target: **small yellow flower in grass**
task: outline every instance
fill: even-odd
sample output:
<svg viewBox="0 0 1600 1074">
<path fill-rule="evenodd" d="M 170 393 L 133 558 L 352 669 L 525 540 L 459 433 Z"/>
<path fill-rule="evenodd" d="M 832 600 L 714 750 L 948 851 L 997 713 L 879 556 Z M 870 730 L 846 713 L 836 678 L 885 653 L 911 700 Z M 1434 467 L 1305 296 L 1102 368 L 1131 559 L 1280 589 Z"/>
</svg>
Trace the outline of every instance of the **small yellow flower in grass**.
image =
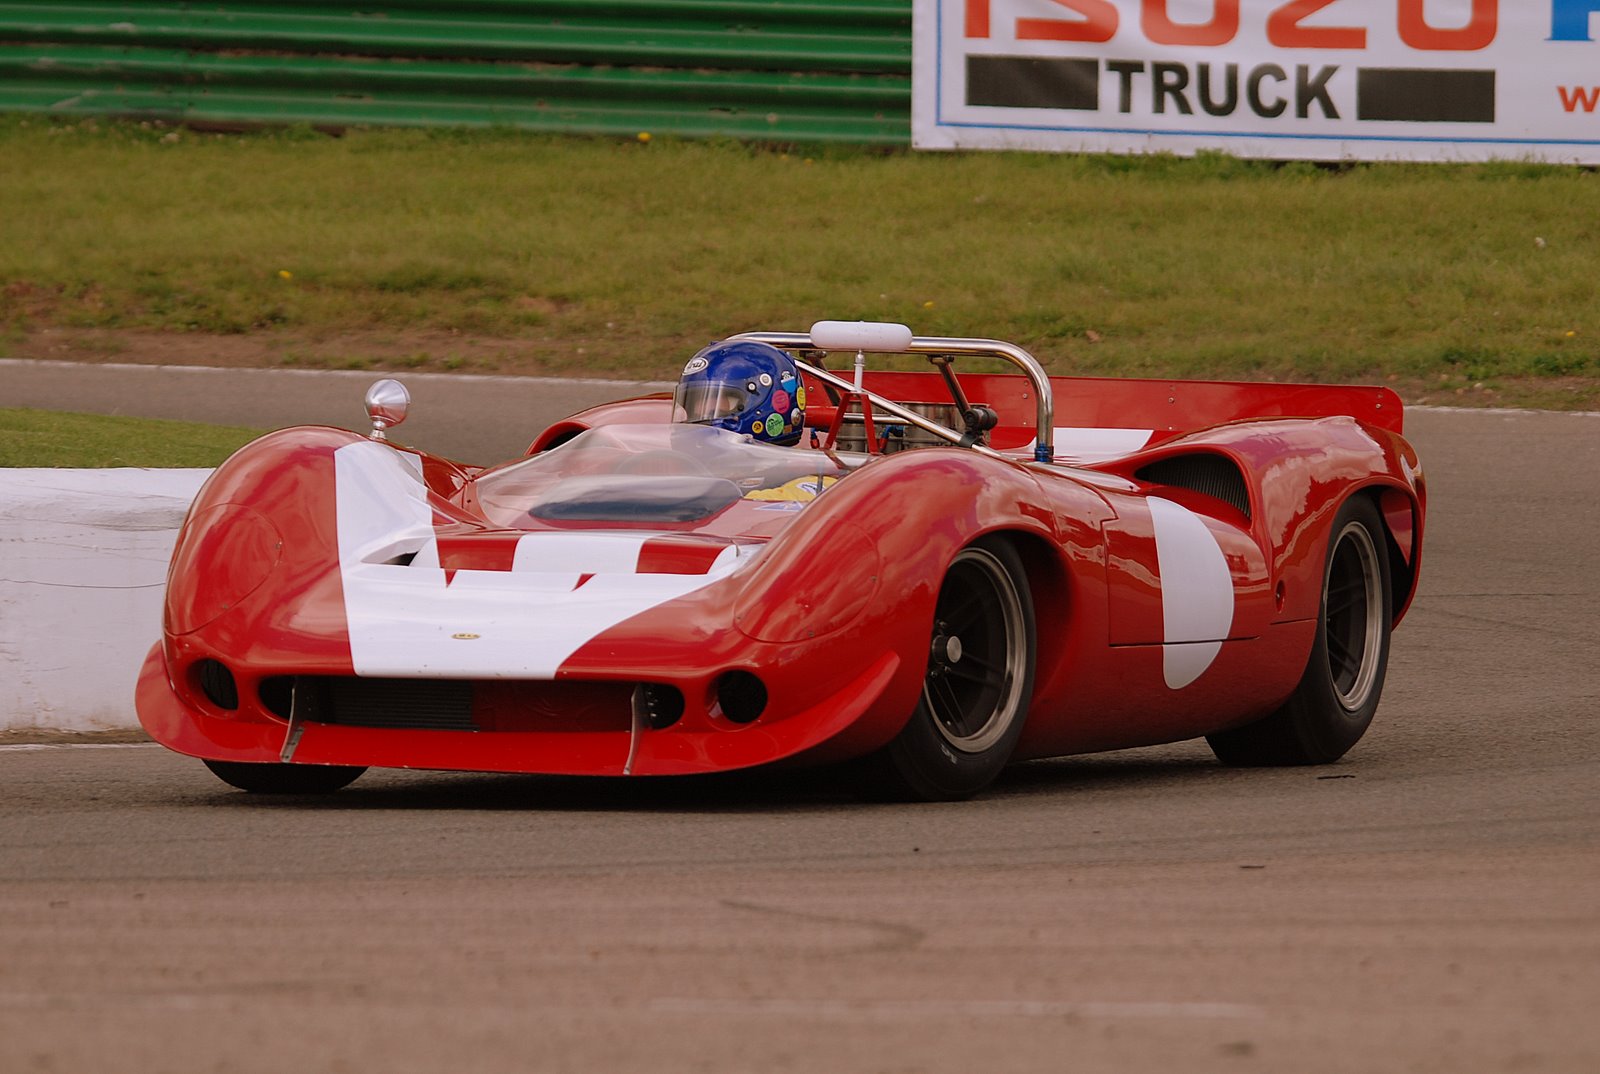
<svg viewBox="0 0 1600 1074">
<path fill-rule="evenodd" d="M 932 309 L 935 304 L 932 300 L 928 300 L 923 303 L 923 309 Z"/>
<path fill-rule="evenodd" d="M 1574 338 L 1577 334 L 1575 330 L 1570 330 L 1565 333 L 1566 338 Z"/>
<path fill-rule="evenodd" d="M 280 269 L 277 274 L 279 278 L 287 281 L 293 278 L 292 272 L 286 269 Z"/>
<path fill-rule="evenodd" d="M 640 143 L 649 143 L 652 139 L 651 133 L 647 131 L 641 131 L 635 136 Z"/>
</svg>

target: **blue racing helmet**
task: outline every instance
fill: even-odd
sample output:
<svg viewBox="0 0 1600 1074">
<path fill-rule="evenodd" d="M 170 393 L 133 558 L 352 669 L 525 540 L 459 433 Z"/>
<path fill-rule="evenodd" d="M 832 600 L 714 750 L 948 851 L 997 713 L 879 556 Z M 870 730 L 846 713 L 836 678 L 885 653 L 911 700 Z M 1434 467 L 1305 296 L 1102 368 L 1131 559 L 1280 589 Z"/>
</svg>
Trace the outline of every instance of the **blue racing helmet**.
<svg viewBox="0 0 1600 1074">
<path fill-rule="evenodd" d="M 757 440 L 782 445 L 794 445 L 800 438 L 804 422 L 805 393 L 796 364 L 786 353 L 768 344 L 748 341 L 714 343 L 696 354 L 685 366 L 674 399 L 674 421 L 709 425 L 748 434 Z"/>
</svg>

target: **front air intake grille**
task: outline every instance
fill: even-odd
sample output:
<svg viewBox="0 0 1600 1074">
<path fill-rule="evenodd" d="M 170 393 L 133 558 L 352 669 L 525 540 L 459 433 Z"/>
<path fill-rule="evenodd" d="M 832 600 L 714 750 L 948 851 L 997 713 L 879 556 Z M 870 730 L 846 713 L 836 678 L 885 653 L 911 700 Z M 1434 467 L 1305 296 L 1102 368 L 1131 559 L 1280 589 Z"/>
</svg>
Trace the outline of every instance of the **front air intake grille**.
<svg viewBox="0 0 1600 1074">
<path fill-rule="evenodd" d="M 444 730 L 474 730 L 472 683 L 464 681 L 361 678 L 330 678 L 323 680 L 321 721 L 348 726 Z M 319 718 L 308 713 L 307 718 L 315 720 Z"/>
<path fill-rule="evenodd" d="M 1240 469 L 1230 458 L 1216 454 L 1204 453 L 1165 458 L 1142 467 L 1134 474 L 1140 481 L 1186 489 L 1214 497 L 1232 506 L 1248 518 L 1251 514 L 1248 490 Z"/>
<path fill-rule="evenodd" d="M 288 718 L 291 707 L 297 719 L 313 723 L 402 730 L 506 731 L 567 733 L 625 731 L 631 728 L 634 684 L 626 682 L 565 682 L 505 680 L 442 680 L 323 676 L 264 679 L 260 692 L 263 704 L 280 717 Z"/>
</svg>

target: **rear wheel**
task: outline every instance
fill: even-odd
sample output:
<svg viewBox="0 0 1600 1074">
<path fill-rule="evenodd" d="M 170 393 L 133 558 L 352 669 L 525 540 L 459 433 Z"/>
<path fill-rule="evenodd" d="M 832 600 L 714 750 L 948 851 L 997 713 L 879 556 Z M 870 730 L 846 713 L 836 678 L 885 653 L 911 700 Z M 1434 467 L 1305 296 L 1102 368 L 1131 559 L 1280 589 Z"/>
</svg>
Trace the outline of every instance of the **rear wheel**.
<svg viewBox="0 0 1600 1074">
<path fill-rule="evenodd" d="M 1346 502 L 1336 516 L 1326 560 L 1321 610 L 1310 659 L 1297 689 L 1282 707 L 1261 721 L 1207 737 L 1218 760 L 1235 765 L 1288 765 L 1329 763 L 1340 758 L 1363 736 L 1375 713 L 1385 677 L 1392 615 L 1391 581 L 1383 525 L 1371 500 L 1357 496 Z"/>
<path fill-rule="evenodd" d="M 1008 762 L 1022 731 L 1033 684 L 1034 656 L 1033 608 L 1021 560 L 1009 543 L 991 542 L 969 546 L 955 556 L 938 595 L 921 700 L 905 728 L 873 761 L 869 769 L 876 793 L 921 800 L 956 800 L 969 797 L 987 786 Z"/>
<path fill-rule="evenodd" d="M 266 794 L 328 794 L 347 786 L 366 771 L 365 767 L 236 762 L 205 760 L 205 765 L 222 780 L 230 785 L 248 792 Z"/>
</svg>

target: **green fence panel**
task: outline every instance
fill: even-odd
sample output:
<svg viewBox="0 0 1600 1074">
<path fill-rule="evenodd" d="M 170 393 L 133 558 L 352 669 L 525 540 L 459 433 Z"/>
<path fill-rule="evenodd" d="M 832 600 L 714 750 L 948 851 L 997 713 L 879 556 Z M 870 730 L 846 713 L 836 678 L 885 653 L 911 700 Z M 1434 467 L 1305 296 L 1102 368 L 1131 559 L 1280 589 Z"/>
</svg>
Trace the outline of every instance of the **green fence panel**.
<svg viewBox="0 0 1600 1074">
<path fill-rule="evenodd" d="M 0 110 L 76 114 L 114 114 L 193 122 L 509 126 L 533 130 L 612 134 L 652 132 L 765 140 L 909 143 L 910 3 L 875 0 L 638 0 L 604 4 L 587 0 L 481 0 L 452 4 L 397 0 L 357 11 L 325 4 L 245 3 L 0 3 Z"/>
</svg>

